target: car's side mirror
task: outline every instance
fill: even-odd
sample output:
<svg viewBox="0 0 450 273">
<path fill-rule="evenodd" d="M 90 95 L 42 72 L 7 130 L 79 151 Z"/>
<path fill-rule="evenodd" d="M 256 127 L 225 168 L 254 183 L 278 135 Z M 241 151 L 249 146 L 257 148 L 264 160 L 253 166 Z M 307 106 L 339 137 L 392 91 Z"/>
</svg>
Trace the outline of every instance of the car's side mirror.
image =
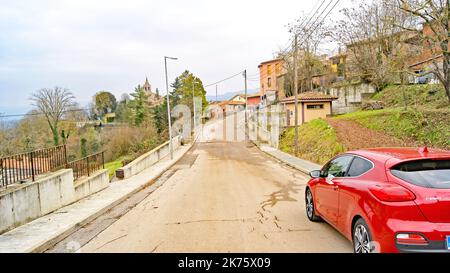
<svg viewBox="0 0 450 273">
<path fill-rule="evenodd" d="M 321 176 L 321 171 L 319 170 L 315 170 L 313 171 L 312 171 L 308 174 L 313 178 L 320 178 Z"/>
</svg>

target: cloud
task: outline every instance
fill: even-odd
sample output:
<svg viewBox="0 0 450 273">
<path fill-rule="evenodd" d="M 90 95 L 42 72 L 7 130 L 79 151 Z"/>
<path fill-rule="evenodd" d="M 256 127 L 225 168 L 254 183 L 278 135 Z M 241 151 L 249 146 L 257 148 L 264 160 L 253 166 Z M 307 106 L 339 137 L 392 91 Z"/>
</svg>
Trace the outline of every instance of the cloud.
<svg viewBox="0 0 450 273">
<path fill-rule="evenodd" d="M 81 103 L 86 102 L 99 90 L 110 90 L 118 96 L 125 92 L 131 92 L 137 84 L 141 84 L 147 75 L 153 86 L 165 91 L 163 56 L 172 55 L 178 57 L 179 61 L 169 63 L 169 72 L 171 80 L 186 68 L 196 74 L 206 83 L 213 82 L 247 68 L 250 74 L 257 74 L 257 64 L 272 57 L 272 53 L 287 42 L 288 36 L 285 25 L 301 14 L 301 10 L 309 10 L 314 4 L 296 0 L 272 1 L 265 0 L 239 1 L 173 0 L 169 1 L 127 0 L 98 0 L 94 1 L 78 0 L 59 1 L 53 0 L 29 1 L 12 1 L 0 0 L 0 113 L 2 107 L 14 105 L 29 105 L 28 98 L 32 92 L 40 88 L 58 85 L 71 89 Z M 219 89 L 219 94 L 242 89 L 242 79 L 238 78 L 222 84 Z M 259 83 L 250 83 L 253 89 Z"/>
</svg>

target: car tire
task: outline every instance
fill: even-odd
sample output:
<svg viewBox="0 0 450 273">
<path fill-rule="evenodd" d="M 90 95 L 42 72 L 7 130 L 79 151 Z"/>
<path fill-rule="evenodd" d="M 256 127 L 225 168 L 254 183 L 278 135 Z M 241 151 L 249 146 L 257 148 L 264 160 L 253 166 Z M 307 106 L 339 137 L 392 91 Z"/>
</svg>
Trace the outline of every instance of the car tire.
<svg viewBox="0 0 450 273">
<path fill-rule="evenodd" d="M 318 216 L 316 214 L 313 196 L 311 191 L 308 187 L 305 193 L 305 202 L 306 214 L 309 220 L 313 222 L 316 222 L 321 221 L 321 218 Z"/>
<path fill-rule="evenodd" d="M 353 227 L 352 237 L 353 245 L 353 249 L 355 253 L 373 253 L 375 250 L 372 240 L 372 237 L 371 232 L 366 222 L 361 218 L 355 222 L 355 223 Z"/>
</svg>

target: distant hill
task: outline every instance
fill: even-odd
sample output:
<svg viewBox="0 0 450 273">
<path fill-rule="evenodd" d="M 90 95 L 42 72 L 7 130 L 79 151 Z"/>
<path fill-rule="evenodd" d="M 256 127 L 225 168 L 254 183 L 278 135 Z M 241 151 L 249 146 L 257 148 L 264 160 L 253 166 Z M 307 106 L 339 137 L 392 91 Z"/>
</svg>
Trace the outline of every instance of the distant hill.
<svg viewBox="0 0 450 273">
<path fill-rule="evenodd" d="M 218 94 L 217 99 L 217 100 L 222 101 L 228 100 L 232 98 L 234 96 L 238 94 L 244 94 L 245 92 L 245 90 L 241 90 L 239 91 L 229 92 L 222 94 Z M 214 95 L 207 95 L 206 97 L 207 101 L 214 101 L 216 100 L 216 96 Z M 253 94 L 259 91 L 259 89 L 257 88 L 255 89 L 248 89 L 247 92 L 249 94 Z"/>
</svg>

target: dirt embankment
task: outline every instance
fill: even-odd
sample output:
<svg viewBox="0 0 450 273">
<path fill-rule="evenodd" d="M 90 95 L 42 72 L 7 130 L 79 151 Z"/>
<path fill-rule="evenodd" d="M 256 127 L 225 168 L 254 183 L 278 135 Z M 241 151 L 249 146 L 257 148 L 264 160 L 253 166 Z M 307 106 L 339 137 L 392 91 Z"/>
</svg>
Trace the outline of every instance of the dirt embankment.
<svg viewBox="0 0 450 273">
<path fill-rule="evenodd" d="M 338 120 L 331 119 L 327 119 L 327 122 L 335 129 L 338 140 L 338 142 L 344 146 L 347 151 L 354 150 L 366 148 L 385 147 L 402 147 L 411 146 L 413 143 L 405 143 L 404 141 L 397 139 L 393 137 L 377 131 L 372 130 L 361 125 L 356 121 L 340 119 Z"/>
</svg>

